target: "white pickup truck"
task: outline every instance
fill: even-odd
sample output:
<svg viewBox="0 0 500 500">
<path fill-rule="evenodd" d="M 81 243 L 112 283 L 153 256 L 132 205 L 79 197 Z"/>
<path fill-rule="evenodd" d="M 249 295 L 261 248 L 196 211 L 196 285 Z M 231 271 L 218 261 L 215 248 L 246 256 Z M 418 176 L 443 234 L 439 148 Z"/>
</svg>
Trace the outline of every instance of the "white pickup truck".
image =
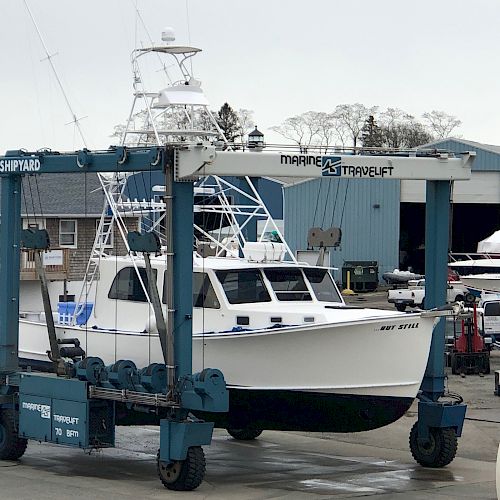
<svg viewBox="0 0 500 500">
<path fill-rule="evenodd" d="M 388 302 L 393 303 L 398 311 L 404 311 L 408 307 L 418 307 L 423 308 L 425 304 L 425 279 L 421 279 L 417 280 L 410 280 L 408 283 L 408 288 L 400 289 L 395 288 L 388 291 Z M 467 288 L 459 281 L 452 282 L 448 282 L 447 295 L 447 302 L 463 301 L 465 296 L 467 293 Z"/>
</svg>

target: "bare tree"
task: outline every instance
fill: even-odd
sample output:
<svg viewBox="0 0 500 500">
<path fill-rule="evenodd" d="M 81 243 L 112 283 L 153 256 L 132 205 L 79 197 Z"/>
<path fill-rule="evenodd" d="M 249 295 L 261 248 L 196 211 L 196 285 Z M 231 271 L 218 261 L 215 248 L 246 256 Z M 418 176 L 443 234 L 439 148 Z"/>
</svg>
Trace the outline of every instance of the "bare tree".
<svg viewBox="0 0 500 500">
<path fill-rule="evenodd" d="M 416 120 L 415 117 L 403 110 L 396 108 L 389 108 L 379 115 L 379 120 L 384 146 L 390 148 L 413 148 L 432 141 L 434 136 L 426 130 L 424 125 Z"/>
<path fill-rule="evenodd" d="M 316 117 L 318 129 L 317 135 L 319 140 L 319 144 L 326 154 L 330 146 L 334 145 L 335 138 L 338 136 L 336 126 L 336 120 L 332 113 L 319 112 L 316 113 Z"/>
<path fill-rule="evenodd" d="M 330 115 L 332 119 L 332 126 L 334 130 L 337 144 L 343 148 L 345 147 L 350 135 L 350 131 L 348 129 L 345 125 L 343 121 L 336 116 L 335 113 L 331 113 Z"/>
<path fill-rule="evenodd" d="M 336 106 L 333 114 L 338 121 L 342 128 L 348 131 L 354 147 L 357 147 L 358 139 L 360 138 L 363 127 L 366 121 L 370 115 L 375 115 L 377 108 L 376 106 L 368 108 L 362 104 L 358 103 L 353 104 L 343 104 Z"/>
<path fill-rule="evenodd" d="M 254 125 L 253 118 L 253 111 L 251 110 L 241 108 L 236 112 L 238 119 L 238 130 L 242 146 L 244 148 L 244 139 L 246 135 L 250 132 Z"/>
<path fill-rule="evenodd" d="M 309 111 L 300 115 L 294 116 L 286 119 L 281 125 L 270 127 L 270 129 L 298 145 L 301 151 L 307 151 L 307 148 L 314 144 L 318 137 L 321 128 L 318 123 L 318 113 L 313 111 Z"/>
<path fill-rule="evenodd" d="M 450 135 L 454 129 L 460 126 L 462 122 L 456 117 L 448 114 L 442 111 L 433 110 L 433 111 L 424 113 L 422 116 L 427 122 L 429 129 L 436 135 L 438 139 L 442 139 L 450 136 Z"/>
<path fill-rule="evenodd" d="M 384 112 L 380 113 L 379 120 L 383 138 L 383 143 L 385 147 L 398 149 L 397 148 L 406 147 L 405 142 L 405 131 L 414 120 L 414 117 L 405 111 L 398 108 L 387 108 Z"/>
</svg>

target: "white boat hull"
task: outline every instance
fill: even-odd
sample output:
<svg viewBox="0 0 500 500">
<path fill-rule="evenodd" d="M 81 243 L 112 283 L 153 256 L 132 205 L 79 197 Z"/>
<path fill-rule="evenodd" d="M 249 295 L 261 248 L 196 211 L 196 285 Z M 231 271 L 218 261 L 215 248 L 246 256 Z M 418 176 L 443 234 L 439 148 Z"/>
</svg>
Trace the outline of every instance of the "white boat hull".
<svg viewBox="0 0 500 500">
<path fill-rule="evenodd" d="M 496 293 L 500 293 L 500 274 L 493 273 L 495 274 L 482 274 L 463 276 L 461 278 L 462 282 L 467 288 L 481 292 L 482 291 Z"/>
<path fill-rule="evenodd" d="M 229 415 L 218 418 L 223 426 L 258 425 L 262 428 L 344 431 L 348 432 L 379 427 L 397 419 L 409 408 L 419 389 L 427 362 L 434 319 L 421 317 L 418 313 L 342 322 L 239 332 L 197 334 L 193 335 L 193 371 L 199 371 L 205 367 L 221 368 L 230 389 L 231 403 Z M 158 335 L 117 332 L 77 327 L 58 327 L 57 332 L 59 339 L 77 337 L 88 356 L 100 356 L 107 365 L 121 359 L 132 359 L 140 369 L 153 362 L 162 362 Z M 48 346 L 46 327 L 43 323 L 20 320 L 20 358 L 46 363 Z"/>
</svg>

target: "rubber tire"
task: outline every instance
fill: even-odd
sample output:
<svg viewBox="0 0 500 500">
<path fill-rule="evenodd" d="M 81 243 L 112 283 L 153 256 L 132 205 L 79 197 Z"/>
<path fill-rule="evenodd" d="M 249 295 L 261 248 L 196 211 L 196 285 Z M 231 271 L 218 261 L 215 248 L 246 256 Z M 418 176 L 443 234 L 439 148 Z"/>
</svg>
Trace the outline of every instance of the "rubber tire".
<svg viewBox="0 0 500 500">
<path fill-rule="evenodd" d="M 458 294 L 455 298 L 454 302 L 463 302 L 464 300 L 464 296 L 462 294 Z"/>
<path fill-rule="evenodd" d="M 409 440 L 410 448 L 412 455 L 416 462 L 425 467 L 434 468 L 441 468 L 452 462 L 456 455 L 458 442 L 454 428 L 430 428 L 431 445 L 428 450 L 424 448 L 417 442 L 418 432 L 418 422 L 415 422 L 411 430 Z"/>
<path fill-rule="evenodd" d="M 160 452 L 158 449 L 157 460 L 157 473 L 164 487 L 170 490 L 179 491 L 191 491 L 197 488 L 202 482 L 204 478 L 206 467 L 205 455 L 201 446 L 193 446 L 188 448 L 186 460 L 182 461 L 178 461 L 165 468 L 160 461 Z M 180 467 L 180 471 L 172 481 L 167 478 L 168 471 L 175 467 Z"/>
<path fill-rule="evenodd" d="M 405 311 L 407 306 L 404 304 L 395 304 L 395 308 L 400 312 L 404 312 Z"/>
<path fill-rule="evenodd" d="M 227 431 L 234 439 L 244 441 L 250 441 L 255 439 L 260 436 L 263 431 L 262 429 L 245 428 L 241 429 L 234 429 L 228 428 Z"/>
<path fill-rule="evenodd" d="M 25 453 L 27 446 L 27 439 L 21 438 L 18 435 L 18 430 L 16 424 L 16 419 L 14 411 L 9 409 L 0 410 L 0 460 L 17 460 Z"/>
<path fill-rule="evenodd" d="M 424 309 L 425 307 L 425 296 L 422 300 L 422 301 L 419 307 L 420 309 Z"/>
</svg>

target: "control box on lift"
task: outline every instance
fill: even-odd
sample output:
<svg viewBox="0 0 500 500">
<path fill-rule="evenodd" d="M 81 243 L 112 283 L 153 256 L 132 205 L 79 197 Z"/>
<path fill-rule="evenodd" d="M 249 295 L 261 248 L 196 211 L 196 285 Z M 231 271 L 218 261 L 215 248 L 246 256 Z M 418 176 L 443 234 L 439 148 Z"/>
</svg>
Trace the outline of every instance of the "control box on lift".
<svg viewBox="0 0 500 500">
<path fill-rule="evenodd" d="M 94 400 L 88 398 L 88 382 L 75 379 L 58 378 L 52 374 L 20 373 L 19 400 L 19 435 L 24 438 L 78 447 L 86 449 L 96 447 L 113 447 L 115 443 L 115 419 L 114 402 L 106 400 Z"/>
</svg>

